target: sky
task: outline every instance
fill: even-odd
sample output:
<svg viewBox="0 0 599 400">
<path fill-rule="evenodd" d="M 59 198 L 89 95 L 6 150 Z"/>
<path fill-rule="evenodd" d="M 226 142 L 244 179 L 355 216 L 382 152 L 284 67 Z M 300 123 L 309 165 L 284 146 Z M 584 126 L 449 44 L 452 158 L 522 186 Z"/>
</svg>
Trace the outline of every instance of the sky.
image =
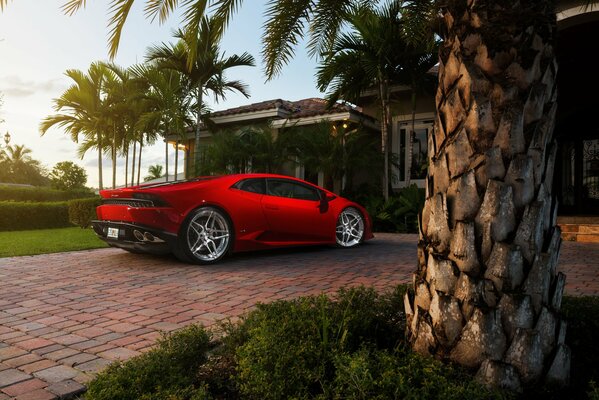
<svg viewBox="0 0 599 400">
<path fill-rule="evenodd" d="M 108 59 L 107 34 L 108 0 L 89 0 L 86 7 L 73 16 L 65 16 L 59 8 L 67 0 L 13 0 L 0 15 L 0 89 L 4 103 L 0 110 L 0 138 L 8 131 L 12 137 L 11 144 L 24 145 L 32 150 L 32 156 L 50 170 L 58 161 L 72 161 L 85 168 L 88 174 L 88 187 L 98 187 L 97 151 L 92 150 L 81 159 L 77 155 L 77 145 L 70 140 L 70 136 L 59 128 L 53 128 L 41 137 L 38 125 L 45 117 L 54 113 L 53 102 L 71 83 L 64 73 L 67 69 L 87 70 L 91 62 Z M 314 76 L 317 61 L 308 57 L 303 45 L 298 48 L 294 60 L 284 68 L 280 76 L 269 82 L 265 82 L 260 51 L 265 6 L 262 0 L 246 0 L 233 19 L 220 47 L 228 55 L 248 52 L 256 58 L 257 67 L 242 67 L 231 69 L 227 75 L 229 79 L 241 79 L 249 85 L 251 97 L 247 100 L 243 95 L 229 94 L 226 100 L 216 104 L 209 98 L 208 103 L 214 111 L 277 98 L 292 100 L 323 96 L 316 88 Z M 124 67 L 143 61 L 146 50 L 150 45 L 173 41 L 171 32 L 179 26 L 180 20 L 176 14 L 162 25 L 145 19 L 143 12 L 144 0 L 136 0 L 124 29 L 118 54 L 114 61 Z M 164 165 L 164 144 L 158 143 L 144 151 L 142 159 L 142 177 L 149 165 L 158 164 Z M 104 186 L 111 183 L 110 159 L 104 158 Z M 117 184 L 124 183 L 123 159 L 118 161 Z M 174 164 L 174 153 L 171 151 L 170 170 Z"/>
</svg>

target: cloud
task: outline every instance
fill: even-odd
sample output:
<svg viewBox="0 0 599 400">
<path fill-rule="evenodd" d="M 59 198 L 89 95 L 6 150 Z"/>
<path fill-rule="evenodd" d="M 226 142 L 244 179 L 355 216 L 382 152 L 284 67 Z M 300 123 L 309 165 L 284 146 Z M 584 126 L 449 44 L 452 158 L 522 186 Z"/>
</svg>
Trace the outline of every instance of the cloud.
<svg viewBox="0 0 599 400">
<path fill-rule="evenodd" d="M 61 79 L 56 78 L 43 81 L 24 80 L 17 76 L 13 75 L 0 77 L 0 91 L 10 97 L 27 97 L 40 92 L 55 93 L 53 94 L 59 93 L 65 89 L 64 83 L 61 83 Z"/>
</svg>

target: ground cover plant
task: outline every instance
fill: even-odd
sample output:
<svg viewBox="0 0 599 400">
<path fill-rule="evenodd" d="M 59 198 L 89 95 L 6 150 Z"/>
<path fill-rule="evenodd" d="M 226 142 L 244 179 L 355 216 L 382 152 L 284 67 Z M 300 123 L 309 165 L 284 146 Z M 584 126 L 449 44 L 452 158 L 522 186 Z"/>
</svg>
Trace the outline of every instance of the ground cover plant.
<svg viewBox="0 0 599 400">
<path fill-rule="evenodd" d="M 564 390 L 548 387 L 535 388 L 518 395 L 484 388 L 475 382 L 470 371 L 413 353 L 404 342 L 405 318 L 401 309 L 406 286 L 399 286 L 390 292 L 381 295 L 370 289 L 361 287 L 339 291 L 333 298 L 320 295 L 259 305 L 237 323 L 224 322 L 214 334 L 197 325 L 193 325 L 160 340 L 154 350 L 123 363 L 114 363 L 90 383 L 85 399 L 168 399 L 172 400 L 197 399 L 426 399 L 486 399 L 519 398 L 559 399 L 598 398 L 599 389 L 593 380 L 599 381 L 599 348 L 593 339 L 599 332 L 599 297 L 564 298 L 563 310 L 570 326 L 567 341 L 573 352 L 571 387 Z"/>
<path fill-rule="evenodd" d="M 105 243 L 98 238 L 92 229 L 82 229 L 78 227 L 67 227 L 69 228 L 48 229 L 2 232 L 0 232 L 0 257 L 7 257 L 31 255 L 52 253 L 100 248 L 107 247 Z"/>
</svg>

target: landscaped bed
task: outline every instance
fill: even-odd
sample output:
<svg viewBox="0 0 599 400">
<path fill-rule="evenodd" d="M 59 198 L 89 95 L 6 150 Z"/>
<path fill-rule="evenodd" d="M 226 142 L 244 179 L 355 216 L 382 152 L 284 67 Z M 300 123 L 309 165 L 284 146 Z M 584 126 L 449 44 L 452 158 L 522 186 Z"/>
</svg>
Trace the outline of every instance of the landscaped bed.
<svg viewBox="0 0 599 400">
<path fill-rule="evenodd" d="M 20 231 L 0 232 L 0 257 L 8 257 L 52 253 L 101 248 L 108 247 L 105 243 L 99 239 L 91 228 L 84 229 L 77 227 L 66 228 L 31 230 Z"/>
<path fill-rule="evenodd" d="M 161 340 L 154 350 L 123 363 L 114 363 L 90 383 L 86 399 L 203 399 L 216 398 L 283 399 L 287 398 L 350 399 L 386 399 L 390 398 L 433 399 L 543 398 L 548 399 L 599 397 L 599 391 L 591 381 L 599 379 L 599 348 L 595 339 L 599 333 L 599 297 L 564 298 L 562 310 L 569 323 L 567 342 L 572 350 L 572 385 L 567 391 L 541 387 L 518 396 L 508 393 L 487 390 L 473 381 L 471 372 L 414 354 L 406 346 L 403 340 L 405 321 L 402 310 L 405 287 L 400 286 L 390 293 L 380 295 L 371 289 L 360 288 L 339 291 L 333 301 L 325 296 L 309 297 L 260 305 L 236 324 L 226 323 L 214 334 L 198 326 L 191 326 Z"/>
</svg>

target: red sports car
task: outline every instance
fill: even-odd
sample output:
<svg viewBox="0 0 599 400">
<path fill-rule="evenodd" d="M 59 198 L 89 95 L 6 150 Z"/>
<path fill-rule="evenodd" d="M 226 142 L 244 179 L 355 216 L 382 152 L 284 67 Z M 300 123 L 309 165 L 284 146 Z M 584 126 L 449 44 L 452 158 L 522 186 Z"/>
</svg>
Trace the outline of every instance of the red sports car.
<svg viewBox="0 0 599 400">
<path fill-rule="evenodd" d="M 172 252 L 182 261 L 203 264 L 215 263 L 229 253 L 280 247 L 319 244 L 335 244 L 341 247 L 353 247 L 373 237 L 371 220 L 365 209 L 357 204 L 310 183 L 287 176 L 267 174 L 241 174 L 217 177 L 201 177 L 189 180 L 101 191 L 102 205 L 97 208 L 98 219 L 92 222 L 95 232 L 111 246 L 122 248 L 131 252 L 162 254 Z"/>
</svg>

